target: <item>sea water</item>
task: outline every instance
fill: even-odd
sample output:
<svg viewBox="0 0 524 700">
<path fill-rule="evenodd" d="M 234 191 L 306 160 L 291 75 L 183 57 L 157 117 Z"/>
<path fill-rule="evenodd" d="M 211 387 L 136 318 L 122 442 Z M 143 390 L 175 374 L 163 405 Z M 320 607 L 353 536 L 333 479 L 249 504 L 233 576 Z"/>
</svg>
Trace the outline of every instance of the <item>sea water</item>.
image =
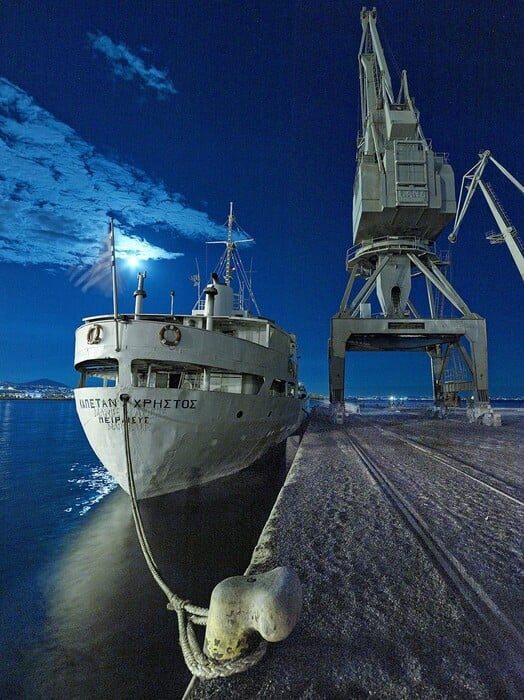
<svg viewBox="0 0 524 700">
<path fill-rule="evenodd" d="M 15 400 L 0 402 L 0 511 L 1 515 L 0 694 L 2 698 L 90 699 L 99 698 L 180 698 L 190 678 L 178 648 L 176 615 L 166 609 L 166 599 L 153 581 L 142 558 L 133 525 L 128 496 L 115 485 L 90 448 L 79 425 L 73 401 Z M 284 478 L 286 466 L 281 450 L 242 472 L 204 487 L 142 501 L 142 513 L 157 565 L 173 591 L 199 605 L 207 606 L 212 588 L 225 577 L 243 573 Z"/>
</svg>

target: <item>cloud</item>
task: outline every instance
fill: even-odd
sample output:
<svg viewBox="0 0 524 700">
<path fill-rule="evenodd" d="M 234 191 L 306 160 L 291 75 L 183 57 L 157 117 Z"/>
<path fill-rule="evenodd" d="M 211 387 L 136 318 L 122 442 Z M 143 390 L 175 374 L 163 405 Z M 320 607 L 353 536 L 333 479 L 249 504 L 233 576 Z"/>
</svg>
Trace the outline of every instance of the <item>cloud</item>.
<svg viewBox="0 0 524 700">
<path fill-rule="evenodd" d="M 114 75 L 128 81 L 138 79 L 147 87 L 155 91 L 158 99 L 166 99 L 177 92 L 166 71 L 159 70 L 153 66 L 147 67 L 141 58 L 133 54 L 125 44 L 121 43 L 116 44 L 107 36 L 99 32 L 95 34 L 91 33 L 87 35 L 92 47 L 106 57 L 111 66 Z"/>
<path fill-rule="evenodd" d="M 173 259 L 180 254 L 157 244 L 168 246 L 165 239 L 181 237 L 218 239 L 224 236 L 223 227 L 212 222 L 205 213 L 186 206 L 181 195 L 168 191 L 163 184 L 152 180 L 142 171 L 129 165 L 112 160 L 99 153 L 71 128 L 37 105 L 29 95 L 0 76 L 0 261 L 28 264 L 50 264 L 64 268 L 94 262 L 107 229 L 109 215 L 115 218 L 117 253 L 123 256 L 139 255 L 142 259 Z"/>
</svg>

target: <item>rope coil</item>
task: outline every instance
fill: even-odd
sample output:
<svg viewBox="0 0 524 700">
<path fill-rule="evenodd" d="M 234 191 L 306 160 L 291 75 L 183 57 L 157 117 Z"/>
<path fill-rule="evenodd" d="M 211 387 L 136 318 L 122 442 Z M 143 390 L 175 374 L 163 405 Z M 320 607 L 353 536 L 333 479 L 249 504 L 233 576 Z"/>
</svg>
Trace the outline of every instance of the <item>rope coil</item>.
<svg viewBox="0 0 524 700">
<path fill-rule="evenodd" d="M 261 638 L 257 647 L 250 654 L 237 659 L 221 662 L 206 656 L 201 649 L 195 632 L 194 625 L 206 626 L 209 610 L 192 604 L 188 600 L 184 600 L 171 590 L 162 577 L 154 558 L 144 530 L 139 508 L 133 472 L 129 434 L 128 413 L 128 404 L 131 397 L 127 394 L 120 394 L 123 407 L 123 418 L 125 449 L 128 485 L 134 522 L 140 546 L 147 565 L 154 579 L 168 599 L 167 609 L 176 612 L 178 621 L 179 641 L 185 663 L 192 674 L 202 679 L 209 679 L 228 676 L 245 671 L 259 662 L 266 652 L 267 642 Z"/>
</svg>

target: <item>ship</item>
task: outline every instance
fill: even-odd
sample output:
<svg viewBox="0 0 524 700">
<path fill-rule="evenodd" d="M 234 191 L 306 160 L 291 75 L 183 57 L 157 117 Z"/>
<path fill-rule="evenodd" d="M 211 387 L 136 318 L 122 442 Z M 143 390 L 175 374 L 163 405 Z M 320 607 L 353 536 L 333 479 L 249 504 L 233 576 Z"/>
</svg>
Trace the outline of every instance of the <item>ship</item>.
<svg viewBox="0 0 524 700">
<path fill-rule="evenodd" d="M 219 264 L 189 314 L 175 314 L 172 300 L 170 314 L 143 313 L 145 273 L 139 273 L 133 314 L 120 314 L 114 292 L 114 314 L 86 317 L 75 333 L 75 368 L 80 374 L 78 387 L 74 391 L 76 408 L 83 429 L 94 452 L 119 485 L 129 493 L 126 433 L 137 499 L 145 499 L 201 485 L 235 473 L 249 466 L 270 449 L 297 432 L 306 415 L 307 392 L 299 380 L 296 336 L 282 329 L 273 320 L 260 316 L 234 237 L 236 222 L 231 202 L 227 222 L 227 237 Z M 253 299 L 258 314 L 251 313 L 249 297 Z M 243 282 L 236 270 L 244 271 Z"/>
</svg>

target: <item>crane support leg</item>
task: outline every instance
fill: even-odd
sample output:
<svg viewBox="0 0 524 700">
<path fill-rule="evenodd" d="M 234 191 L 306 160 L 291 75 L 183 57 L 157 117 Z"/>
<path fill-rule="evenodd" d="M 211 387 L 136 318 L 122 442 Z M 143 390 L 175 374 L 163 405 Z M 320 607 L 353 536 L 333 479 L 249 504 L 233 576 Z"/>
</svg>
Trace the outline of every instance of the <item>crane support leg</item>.
<svg viewBox="0 0 524 700">
<path fill-rule="evenodd" d="M 444 394 L 442 382 L 442 378 L 444 366 L 442 351 L 442 345 L 438 345 L 429 349 L 428 352 L 431 360 L 431 364 L 433 383 L 433 391 L 435 406 L 439 407 L 444 405 Z"/>
<path fill-rule="evenodd" d="M 337 333 L 337 319 L 333 317 L 332 321 L 331 336 L 329 342 L 329 356 L 328 360 L 329 368 L 329 376 L 330 402 L 333 404 L 344 403 L 345 366 L 346 344 L 346 340 L 343 334 Z"/>
<path fill-rule="evenodd" d="M 344 402 L 345 361 L 345 346 L 339 347 L 334 347 L 332 343 L 330 346 L 329 361 L 330 398 L 331 403 Z"/>
<path fill-rule="evenodd" d="M 484 319 L 478 319 L 468 323 L 466 329 L 465 336 L 469 343 L 471 352 L 471 358 L 473 369 L 473 376 L 475 387 L 475 404 L 480 409 L 489 406 L 488 375 L 487 342 L 486 323 Z"/>
</svg>

